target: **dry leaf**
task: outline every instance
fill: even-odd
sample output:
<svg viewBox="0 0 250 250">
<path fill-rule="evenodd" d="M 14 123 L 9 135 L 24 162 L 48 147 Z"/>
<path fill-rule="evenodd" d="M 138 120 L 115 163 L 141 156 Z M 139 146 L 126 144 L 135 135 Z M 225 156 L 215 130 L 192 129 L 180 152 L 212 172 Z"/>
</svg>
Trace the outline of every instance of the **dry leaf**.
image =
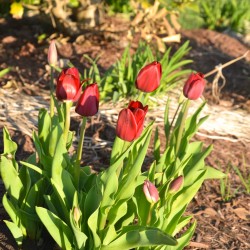
<svg viewBox="0 0 250 250">
<path fill-rule="evenodd" d="M 204 213 L 209 215 L 212 216 L 216 216 L 219 214 L 212 208 L 206 208 L 204 211 Z"/>
<path fill-rule="evenodd" d="M 240 218 L 244 220 L 250 220 L 250 212 L 245 209 L 246 208 L 235 208 L 237 209 L 233 209 L 234 213 Z"/>
</svg>

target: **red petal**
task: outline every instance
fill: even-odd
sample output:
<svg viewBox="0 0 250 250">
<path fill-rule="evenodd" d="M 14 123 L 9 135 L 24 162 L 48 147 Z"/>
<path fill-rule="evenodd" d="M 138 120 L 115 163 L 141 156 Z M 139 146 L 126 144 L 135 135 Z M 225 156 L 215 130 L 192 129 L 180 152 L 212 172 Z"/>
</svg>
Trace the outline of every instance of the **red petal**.
<svg viewBox="0 0 250 250">
<path fill-rule="evenodd" d="M 130 142 L 134 140 L 136 136 L 137 130 L 137 126 L 134 115 L 133 114 L 130 109 L 123 109 L 119 114 L 116 130 L 116 133 L 118 137 L 126 141 L 128 141 Z"/>
</svg>

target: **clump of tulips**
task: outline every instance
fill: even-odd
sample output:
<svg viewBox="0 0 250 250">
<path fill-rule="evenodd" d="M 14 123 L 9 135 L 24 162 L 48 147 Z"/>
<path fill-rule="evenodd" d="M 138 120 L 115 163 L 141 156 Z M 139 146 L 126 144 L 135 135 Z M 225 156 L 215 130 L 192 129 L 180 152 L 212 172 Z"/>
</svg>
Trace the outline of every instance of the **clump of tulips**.
<svg viewBox="0 0 250 250">
<path fill-rule="evenodd" d="M 5 222 L 19 246 L 29 239 L 37 242 L 37 246 L 46 244 L 46 232 L 48 232 L 61 249 L 69 250 L 74 249 L 99 250 L 120 249 L 183 249 L 189 242 L 194 232 L 196 223 L 192 216 L 184 214 L 188 204 L 196 194 L 205 179 L 223 177 L 222 173 L 206 165 L 204 160 L 213 147 L 204 148 L 202 142 L 190 142 L 190 140 L 206 117 L 198 118 L 205 104 L 203 102 L 194 114 L 188 116 L 188 108 L 190 101 L 200 98 L 205 85 L 204 76 L 200 73 L 192 74 L 185 84 L 183 94 L 188 98 L 180 102 L 174 120 L 170 121 L 168 112 L 171 101 L 167 101 L 164 122 L 165 138 L 159 138 L 158 129 L 154 134 L 153 157 L 147 171 L 141 171 L 154 127 L 152 122 L 145 127 L 145 117 L 150 111 L 141 94 L 138 100 L 130 101 L 127 107 L 119 112 L 116 130 L 116 136 L 110 158 L 110 166 L 99 173 L 95 173 L 81 162 L 82 154 L 88 154 L 83 149 L 85 127 L 88 116 L 94 116 L 99 110 L 99 96 L 98 83 L 87 84 L 91 79 L 83 80 L 75 67 L 62 70 L 57 78 L 55 94 L 53 83 L 51 88 L 50 112 L 44 109 L 40 110 L 38 118 L 38 131 L 34 132 L 33 137 L 36 152 L 24 161 L 17 162 L 14 157 L 18 146 L 11 139 L 7 129 L 3 129 L 4 141 L 4 151 L 1 156 L 0 171 L 6 191 L 2 202 L 11 219 Z M 163 70 L 159 62 L 154 61 L 143 67 L 135 80 L 135 87 L 145 95 L 157 89 L 160 85 Z M 78 145 L 73 154 L 68 152 L 74 138 L 70 125 L 70 109 L 75 104 L 75 112 L 82 116 L 82 121 Z M 54 70 L 57 60 L 56 44 L 52 41 L 48 55 L 48 61 L 51 66 L 52 84 Z M 164 147 L 160 140 L 165 140 Z"/>
</svg>

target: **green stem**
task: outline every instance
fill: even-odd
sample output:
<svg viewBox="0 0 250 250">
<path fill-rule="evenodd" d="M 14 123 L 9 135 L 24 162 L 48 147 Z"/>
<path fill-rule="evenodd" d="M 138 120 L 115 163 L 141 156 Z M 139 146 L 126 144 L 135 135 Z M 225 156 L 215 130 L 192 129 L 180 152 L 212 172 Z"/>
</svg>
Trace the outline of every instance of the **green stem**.
<svg viewBox="0 0 250 250">
<path fill-rule="evenodd" d="M 139 100 L 144 106 L 144 92 L 140 91 L 138 98 L 138 102 Z"/>
<path fill-rule="evenodd" d="M 72 102 L 70 101 L 65 101 L 65 121 L 63 134 L 65 141 L 66 145 L 67 143 L 69 130 L 70 128 L 70 109 L 72 105 Z"/>
<path fill-rule="evenodd" d="M 176 146 L 176 155 L 178 155 L 179 150 L 181 141 L 182 139 L 183 131 L 184 133 L 186 119 L 188 112 L 190 101 L 189 102 L 188 98 L 184 104 L 185 105 L 184 107 L 183 114 L 181 119 L 181 123 L 179 129 L 177 137 Z"/>
<path fill-rule="evenodd" d="M 152 216 L 152 212 L 154 204 L 155 203 L 151 203 L 150 206 L 148 215 L 146 224 L 149 226 L 150 226 L 150 224 Z"/>
<path fill-rule="evenodd" d="M 78 189 L 79 185 L 80 169 L 80 166 L 82 155 L 83 146 L 85 130 L 86 125 L 87 117 L 83 117 L 82 120 L 80 132 L 80 137 L 78 145 L 77 152 L 76 164 L 74 168 L 75 179 L 76 183 L 76 186 Z"/>
<path fill-rule="evenodd" d="M 54 97 L 53 99 L 54 91 L 54 70 L 52 66 L 49 68 L 51 68 L 50 81 L 50 113 L 51 119 L 54 115 Z"/>
<path fill-rule="evenodd" d="M 83 144 L 84 140 L 85 129 L 86 125 L 87 117 L 84 117 L 83 115 L 81 126 L 80 133 L 80 137 L 78 145 L 77 154 L 77 163 L 78 161 L 80 166 L 80 162 L 82 157 Z"/>
</svg>

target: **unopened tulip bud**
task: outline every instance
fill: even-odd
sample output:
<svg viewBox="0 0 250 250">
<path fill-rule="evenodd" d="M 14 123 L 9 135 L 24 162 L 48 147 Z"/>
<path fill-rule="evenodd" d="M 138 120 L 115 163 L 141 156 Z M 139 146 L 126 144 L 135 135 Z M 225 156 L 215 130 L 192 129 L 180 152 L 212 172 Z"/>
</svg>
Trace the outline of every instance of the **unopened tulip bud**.
<svg viewBox="0 0 250 250">
<path fill-rule="evenodd" d="M 162 74 L 162 68 L 160 63 L 156 61 L 153 62 L 143 67 L 139 72 L 137 76 L 135 84 L 136 84 L 136 88 L 144 92 L 152 92 L 158 88 L 159 87 Z"/>
<path fill-rule="evenodd" d="M 51 65 L 56 65 L 58 60 L 57 51 L 56 47 L 55 40 L 52 40 L 49 47 L 48 54 L 48 63 Z"/>
<path fill-rule="evenodd" d="M 74 207 L 73 212 L 73 216 L 76 223 L 78 223 L 81 216 L 81 213 L 79 208 L 78 207 Z"/>
<path fill-rule="evenodd" d="M 170 193 L 174 193 L 178 192 L 181 188 L 183 184 L 184 178 L 182 175 L 178 177 L 171 182 L 169 187 L 169 191 Z"/>
<path fill-rule="evenodd" d="M 205 87 L 205 83 L 204 76 L 202 73 L 192 73 L 189 77 L 185 84 L 183 89 L 183 93 L 185 97 L 191 100 L 195 100 L 201 97 Z"/>
<path fill-rule="evenodd" d="M 159 194 L 157 189 L 154 185 L 154 184 L 147 180 L 144 181 L 143 189 L 146 199 L 151 203 L 156 203 L 159 199 Z"/>
<path fill-rule="evenodd" d="M 93 84 L 88 85 L 80 97 L 76 106 L 75 111 L 82 116 L 86 117 L 90 116 L 94 116 L 98 111 L 99 107 L 99 92 L 98 88 L 97 83 L 93 83 Z"/>
</svg>

